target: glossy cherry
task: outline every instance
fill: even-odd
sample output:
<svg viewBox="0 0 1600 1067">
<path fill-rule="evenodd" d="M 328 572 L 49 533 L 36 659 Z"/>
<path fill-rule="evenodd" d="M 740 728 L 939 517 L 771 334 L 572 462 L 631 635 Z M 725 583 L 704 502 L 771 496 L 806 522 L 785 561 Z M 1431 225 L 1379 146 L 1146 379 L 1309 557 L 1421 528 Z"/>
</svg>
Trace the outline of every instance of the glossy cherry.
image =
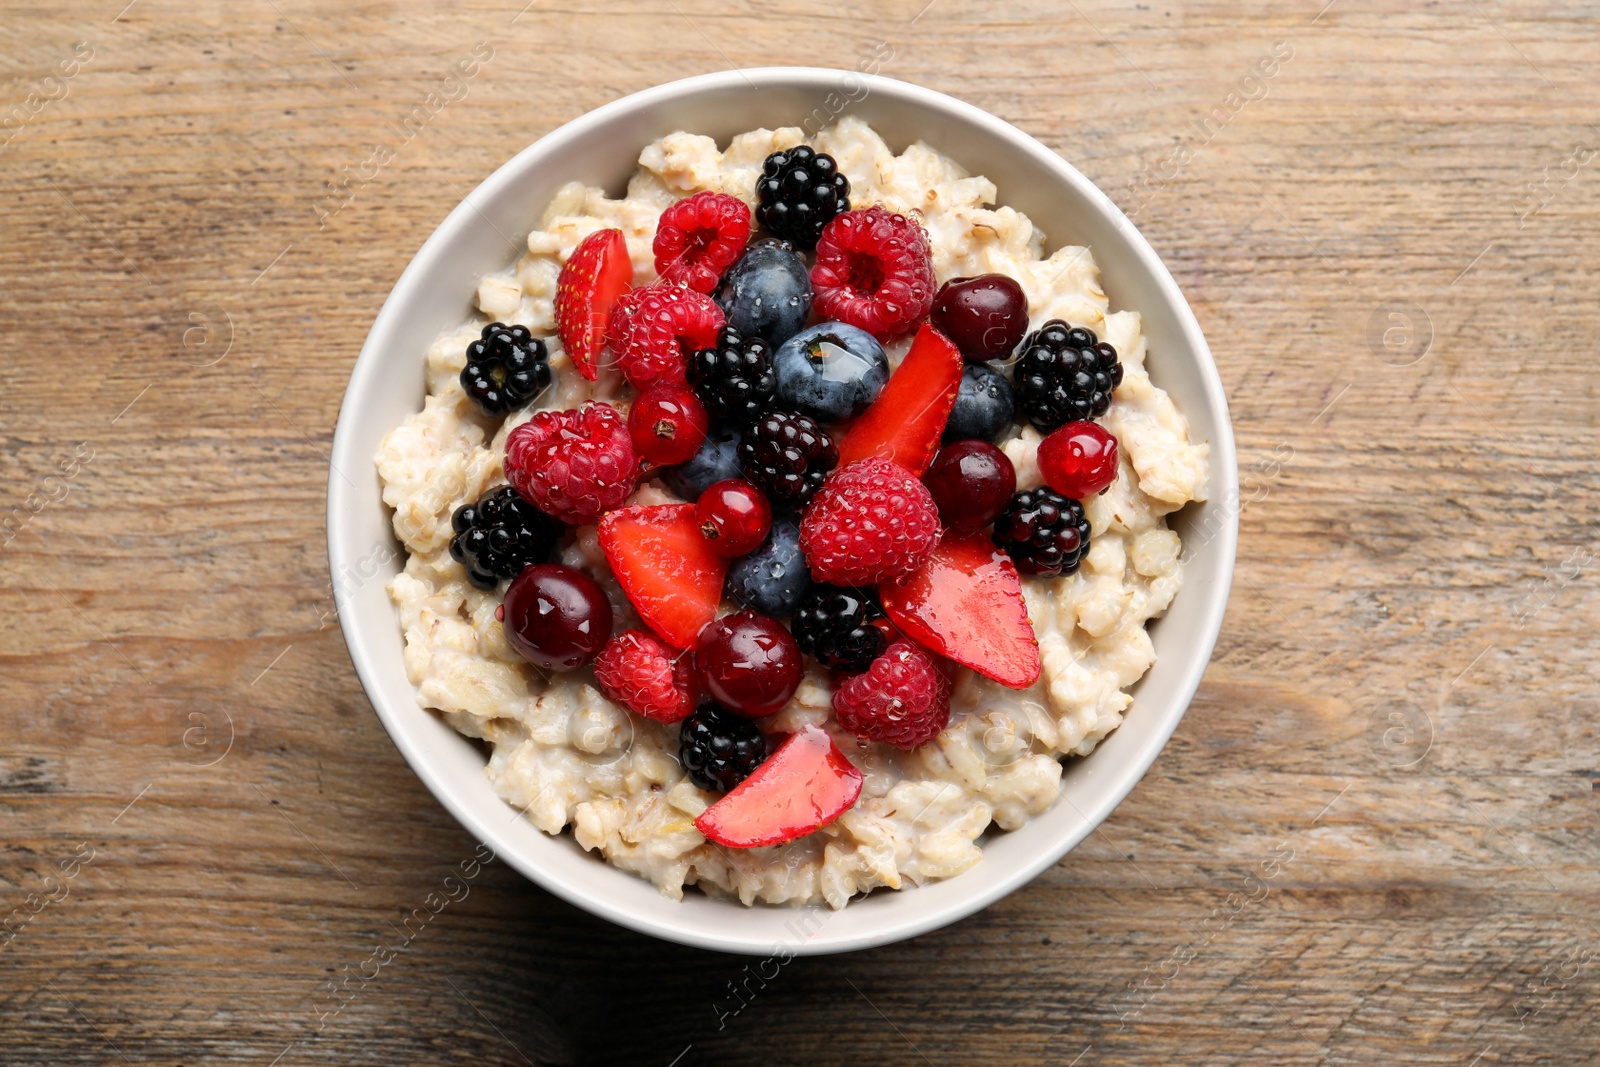
<svg viewBox="0 0 1600 1067">
<path fill-rule="evenodd" d="M 757 487 L 742 479 L 729 479 L 712 484 L 699 498 L 696 505 L 696 520 L 710 547 L 720 555 L 730 558 L 746 555 L 761 545 L 771 528 L 772 512 L 766 497 Z"/>
<path fill-rule="evenodd" d="M 988 274 L 970 278 L 957 278 L 945 283 L 935 297 L 930 322 L 953 340 L 968 362 L 982 362 L 1007 358 L 1022 340 L 1029 326 L 1028 301 L 1020 285 L 1012 278 L 999 274 Z"/>
<path fill-rule="evenodd" d="M 635 402 L 629 414 L 628 427 L 635 452 L 644 459 L 661 466 L 683 463 L 693 457 L 705 439 L 709 424 L 708 413 L 698 398 L 687 386 L 659 385 L 646 390 Z"/>
<path fill-rule="evenodd" d="M 613 623 L 612 608 L 603 590 L 593 578 L 579 569 L 557 564 L 544 564 L 525 567 L 509 585 L 499 614 L 508 641 L 519 653 L 535 665 L 552 670 L 573 670 L 593 660 L 610 636 Z"/>
<path fill-rule="evenodd" d="M 1010 459 L 993 444 L 978 439 L 965 439 L 949 443 L 938 454 L 922 478 L 934 499 L 944 526 L 959 533 L 973 533 L 992 523 L 1008 503 L 1016 489 L 1016 474 Z"/>
<path fill-rule="evenodd" d="M 1075 421 L 1060 427 L 1043 440 L 1038 450 L 1038 464 L 1047 486 L 1075 500 L 1083 500 L 1106 489 L 1115 481 L 1118 467 L 1118 443 L 1116 437 L 1099 425 L 1088 421 Z"/>
<path fill-rule="evenodd" d="M 780 622 L 747 609 L 713 621 L 702 630 L 695 646 L 695 663 L 704 691 L 730 710 L 751 717 L 762 717 L 780 711 L 797 690 L 803 673 L 802 654 L 792 635 Z"/>
</svg>

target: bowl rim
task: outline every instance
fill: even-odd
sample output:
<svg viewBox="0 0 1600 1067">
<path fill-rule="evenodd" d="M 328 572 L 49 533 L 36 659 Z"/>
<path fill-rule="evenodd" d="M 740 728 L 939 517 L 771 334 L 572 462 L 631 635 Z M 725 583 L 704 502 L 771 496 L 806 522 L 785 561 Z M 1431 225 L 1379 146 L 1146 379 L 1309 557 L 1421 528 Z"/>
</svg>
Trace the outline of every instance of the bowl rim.
<svg viewBox="0 0 1600 1067">
<path fill-rule="evenodd" d="M 381 359 L 405 305 L 418 293 L 440 252 L 461 229 L 486 224 L 476 205 L 515 184 L 542 159 L 555 156 L 569 144 L 627 114 L 706 93 L 739 87 L 834 89 L 844 74 L 860 78 L 869 93 L 882 93 L 978 127 L 1006 141 L 1090 202 L 1122 233 L 1168 307 L 1196 364 L 1206 405 L 1214 413 L 1209 478 L 1210 500 L 1237 499 L 1237 460 L 1226 395 L 1209 348 L 1194 313 L 1158 254 L 1109 196 L 1052 149 L 1008 121 L 945 93 L 901 80 L 837 68 L 776 66 L 715 71 L 657 85 L 603 104 L 537 138 L 483 180 L 456 205 L 413 256 L 381 307 L 357 358 L 339 410 L 331 451 L 326 516 L 330 573 L 337 575 L 355 561 L 336 535 L 340 515 L 353 505 L 354 486 L 339 472 L 340 458 L 368 463 L 371 458 L 352 454 L 356 411 L 366 385 L 384 371 Z M 871 934 L 796 940 L 784 949 L 794 955 L 819 955 L 879 946 L 934 930 L 978 912 L 1030 882 L 1087 837 L 1135 787 L 1164 748 L 1193 699 L 1220 633 L 1235 562 L 1237 543 L 1237 506 L 1225 503 L 1222 523 L 1209 532 L 1219 560 L 1208 582 L 1187 582 L 1177 595 L 1197 599 L 1204 628 L 1183 675 L 1173 685 L 1174 696 L 1161 718 L 1146 724 L 1147 741 L 1139 757 L 1120 766 L 1088 810 L 1079 809 L 1083 830 L 1067 834 L 1017 869 L 932 912 L 890 921 Z M 410 735 L 396 711 L 381 698 L 377 667 L 369 658 L 351 590 L 332 582 L 339 625 L 363 690 L 395 746 L 429 791 L 467 830 L 530 881 L 583 910 L 634 931 L 691 947 L 763 956 L 775 948 L 771 938 L 692 932 L 632 910 L 629 904 L 585 892 L 521 854 L 500 827 L 479 818 L 444 779 L 425 770 L 420 739 Z M 636 880 L 640 875 L 612 867 L 617 876 Z M 894 894 L 915 894 L 916 886 Z"/>
</svg>

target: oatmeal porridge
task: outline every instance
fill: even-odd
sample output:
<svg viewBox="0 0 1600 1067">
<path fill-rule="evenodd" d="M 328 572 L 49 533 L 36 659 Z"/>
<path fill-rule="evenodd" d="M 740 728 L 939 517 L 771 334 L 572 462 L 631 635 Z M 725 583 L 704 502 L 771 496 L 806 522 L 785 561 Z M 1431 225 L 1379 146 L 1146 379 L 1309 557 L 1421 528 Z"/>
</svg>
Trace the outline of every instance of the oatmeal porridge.
<svg viewBox="0 0 1600 1067">
<path fill-rule="evenodd" d="M 808 140 L 797 127 L 743 133 L 722 150 L 708 137 L 678 132 L 645 147 L 622 199 L 574 182 L 557 191 L 514 267 L 479 280 L 476 317 L 428 346 L 424 406 L 387 435 L 375 460 L 407 564 L 389 588 L 404 630 L 406 667 L 421 704 L 491 749 L 486 772 L 498 794 L 549 835 L 561 833 L 677 898 L 687 885 L 747 903 L 844 905 L 857 894 L 953 877 L 980 862 L 987 828 L 1016 829 L 1056 801 L 1064 757 L 1086 755 L 1123 721 L 1131 687 L 1155 662 L 1146 624 L 1166 610 L 1181 584 L 1180 541 L 1164 517 L 1205 496 L 1208 450 L 1147 372 L 1138 311 L 1110 308 L 1091 249 L 1065 246 L 1044 257 L 1045 233 L 996 199 L 995 185 L 920 142 L 896 156 L 864 122 L 847 117 Z"/>
</svg>

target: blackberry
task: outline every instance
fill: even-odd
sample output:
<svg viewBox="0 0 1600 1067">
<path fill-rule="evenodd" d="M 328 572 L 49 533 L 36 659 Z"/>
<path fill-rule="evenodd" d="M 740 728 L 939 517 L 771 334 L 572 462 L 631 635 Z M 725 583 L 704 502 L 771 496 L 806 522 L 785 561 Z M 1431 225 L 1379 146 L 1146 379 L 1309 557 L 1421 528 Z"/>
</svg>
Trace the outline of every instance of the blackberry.
<svg viewBox="0 0 1600 1067">
<path fill-rule="evenodd" d="M 532 400 L 551 383 L 552 373 L 548 363 L 548 352 L 544 341 L 532 337 L 527 327 L 520 325 L 509 326 L 496 322 L 484 327 L 479 339 L 469 344 L 466 350 L 466 364 L 460 375 L 461 386 L 483 413 L 490 416 L 499 416 Z"/>
<path fill-rule="evenodd" d="M 838 462 L 838 450 L 831 437 L 809 416 L 778 410 L 769 410 L 760 415 L 744 434 L 739 447 L 740 466 L 745 477 L 766 492 L 775 508 L 787 505 L 798 509 L 808 503 Z"/>
<path fill-rule="evenodd" d="M 761 337 L 745 335 L 729 325 L 721 330 L 716 346 L 695 351 L 687 366 L 688 380 L 712 416 L 718 420 L 738 426 L 746 425 L 771 405 L 777 386 L 772 346 Z"/>
<path fill-rule="evenodd" d="M 1114 346 L 1099 340 L 1094 332 L 1082 327 L 1072 327 L 1060 320 L 1051 320 L 1027 338 L 1013 372 L 1017 406 L 1040 431 L 1046 434 L 1071 421 L 1092 419 L 1104 414 L 1112 401 L 1112 391 L 1123 381 L 1123 370 Z"/>
<path fill-rule="evenodd" d="M 762 176 L 757 182 L 756 218 L 769 234 L 789 241 L 799 248 L 814 249 L 824 227 L 838 215 L 850 209 L 848 178 L 840 172 L 833 157 L 803 144 L 789 150 L 772 153 L 764 160 Z"/>
<path fill-rule="evenodd" d="M 865 671 L 886 650 L 887 642 L 884 631 L 871 622 L 884 616 L 882 609 L 870 594 L 862 590 L 823 584 L 812 587 L 796 609 L 791 620 L 791 630 L 802 651 L 813 656 L 826 667 L 854 673 Z"/>
<path fill-rule="evenodd" d="M 1050 489 L 1041 487 L 1016 493 L 993 525 L 993 538 L 996 544 L 1010 555 L 1020 574 L 1043 577 L 1054 577 L 1076 571 L 1090 547 L 1091 528 L 1080 502 L 1066 497 Z"/>
<path fill-rule="evenodd" d="M 725 792 L 731 790 L 756 770 L 767 757 L 765 739 L 754 720 L 732 713 L 713 703 L 701 706 L 681 722 L 679 737 L 679 760 L 692 781 L 703 789 Z"/>
<path fill-rule="evenodd" d="M 506 485 L 487 492 L 475 502 L 459 507 L 452 516 L 453 535 L 449 547 L 450 556 L 466 568 L 469 581 L 480 589 L 493 590 L 501 579 L 513 578 L 527 566 L 547 561 L 561 529 L 556 521 L 522 498 L 513 487 Z"/>
</svg>

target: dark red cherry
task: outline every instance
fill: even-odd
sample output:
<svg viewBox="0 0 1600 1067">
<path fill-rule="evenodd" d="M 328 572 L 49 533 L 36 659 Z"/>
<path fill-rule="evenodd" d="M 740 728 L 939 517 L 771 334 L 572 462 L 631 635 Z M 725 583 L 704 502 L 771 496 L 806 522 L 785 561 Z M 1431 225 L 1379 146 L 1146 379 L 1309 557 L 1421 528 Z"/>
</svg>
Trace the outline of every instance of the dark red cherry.
<svg viewBox="0 0 1600 1067">
<path fill-rule="evenodd" d="M 784 707 L 797 690 L 803 673 L 802 652 L 789 631 L 779 621 L 747 609 L 708 623 L 698 637 L 695 650 L 695 662 L 703 690 L 728 709 L 752 718 L 773 714 Z"/>
<path fill-rule="evenodd" d="M 983 362 L 1008 358 L 1022 340 L 1029 326 L 1028 301 L 1020 285 L 1012 278 L 999 274 L 988 274 L 970 278 L 957 278 L 945 283 L 937 293 L 931 312 L 931 323 L 955 342 L 967 362 Z"/>
<path fill-rule="evenodd" d="M 591 661 L 607 641 L 613 626 L 612 608 L 603 590 L 593 578 L 579 570 L 559 564 L 544 564 L 525 567 L 509 585 L 500 614 L 509 644 L 536 666 L 554 670 L 573 670 Z"/>
<path fill-rule="evenodd" d="M 964 439 L 944 445 L 922 478 L 936 504 L 942 524 L 959 533 L 975 533 L 994 521 L 1010 500 L 1016 488 L 1016 476 L 1013 464 L 1001 450 L 989 442 L 975 439 Z"/>
<path fill-rule="evenodd" d="M 729 479 L 712 484 L 703 492 L 696 503 L 696 519 L 704 536 L 714 552 L 729 558 L 743 556 L 755 550 L 765 539 L 771 527 L 772 514 L 770 505 L 763 493 L 751 483 L 742 479 Z"/>
</svg>

